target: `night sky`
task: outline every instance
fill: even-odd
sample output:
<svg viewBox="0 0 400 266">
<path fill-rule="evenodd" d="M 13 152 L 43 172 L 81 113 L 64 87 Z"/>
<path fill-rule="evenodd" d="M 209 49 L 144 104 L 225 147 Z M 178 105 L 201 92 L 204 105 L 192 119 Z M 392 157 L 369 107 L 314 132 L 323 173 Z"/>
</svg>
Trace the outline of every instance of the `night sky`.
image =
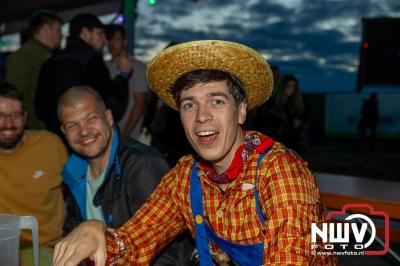
<svg viewBox="0 0 400 266">
<path fill-rule="evenodd" d="M 137 57 L 147 62 L 171 41 L 181 42 L 204 39 L 220 39 L 238 42 L 249 46 L 259 51 L 267 59 L 270 64 L 279 66 L 283 74 L 294 74 L 299 78 L 301 90 L 305 92 L 354 92 L 361 42 L 362 27 L 361 18 L 394 17 L 400 17 L 400 0 L 394 0 L 284 0 L 199 0 L 197 4 L 192 0 L 158 0 L 156 5 L 150 6 L 146 0 L 139 0 L 138 5 L 138 17 L 136 27 L 136 45 L 135 52 Z"/>
</svg>

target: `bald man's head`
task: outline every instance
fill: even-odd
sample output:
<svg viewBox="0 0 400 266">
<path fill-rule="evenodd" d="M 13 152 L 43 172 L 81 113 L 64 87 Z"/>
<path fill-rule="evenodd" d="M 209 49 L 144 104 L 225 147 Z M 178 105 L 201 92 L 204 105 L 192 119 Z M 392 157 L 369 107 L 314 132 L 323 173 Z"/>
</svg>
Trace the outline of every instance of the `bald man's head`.
<svg viewBox="0 0 400 266">
<path fill-rule="evenodd" d="M 105 111 L 106 109 L 104 102 L 101 96 L 93 89 L 87 86 L 74 86 L 69 89 L 63 93 L 59 99 L 58 104 L 57 114 L 60 120 L 60 112 L 64 107 L 72 108 L 83 102 L 88 101 L 93 101 L 97 106 L 101 110 Z"/>
<path fill-rule="evenodd" d="M 82 86 L 75 86 L 66 91 L 60 98 L 58 104 L 58 115 L 61 125 L 61 129 L 65 136 L 71 148 L 76 152 L 89 160 L 95 160 L 101 158 L 108 158 L 109 149 L 113 133 L 113 119 L 111 110 L 106 109 L 104 102 L 99 94 L 90 87 Z"/>
</svg>

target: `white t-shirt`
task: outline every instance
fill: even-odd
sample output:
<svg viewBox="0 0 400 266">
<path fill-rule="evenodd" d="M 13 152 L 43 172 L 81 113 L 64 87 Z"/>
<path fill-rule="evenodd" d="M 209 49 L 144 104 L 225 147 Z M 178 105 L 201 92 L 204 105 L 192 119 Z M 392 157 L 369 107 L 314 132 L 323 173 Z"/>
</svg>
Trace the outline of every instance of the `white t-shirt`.
<svg viewBox="0 0 400 266">
<path fill-rule="evenodd" d="M 121 129 L 125 126 L 133 109 L 134 101 L 133 97 L 134 93 L 145 92 L 149 92 L 148 82 L 146 76 L 146 64 L 132 57 L 133 65 L 133 73 L 129 80 L 129 98 L 127 108 L 122 118 L 118 123 Z M 144 115 L 142 115 L 133 131 L 129 136 L 139 141 L 140 130 L 141 132 L 143 121 Z M 118 73 L 117 67 L 114 61 L 111 60 L 106 62 L 106 64 L 110 72 L 112 78 L 114 78 Z"/>
<path fill-rule="evenodd" d="M 86 215 L 87 220 L 94 219 L 100 220 L 104 222 L 105 222 L 102 207 L 100 204 L 98 207 L 94 206 L 93 201 L 95 195 L 100 187 L 104 181 L 105 177 L 105 170 L 97 179 L 93 180 L 90 175 L 90 167 L 89 164 L 87 168 L 86 181 L 86 193 L 87 191 L 86 200 Z"/>
</svg>

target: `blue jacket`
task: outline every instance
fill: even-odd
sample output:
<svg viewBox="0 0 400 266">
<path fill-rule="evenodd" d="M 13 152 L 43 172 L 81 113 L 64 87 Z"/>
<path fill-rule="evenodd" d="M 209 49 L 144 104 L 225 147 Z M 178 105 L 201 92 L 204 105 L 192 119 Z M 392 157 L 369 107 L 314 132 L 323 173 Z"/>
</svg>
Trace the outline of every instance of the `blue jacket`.
<svg viewBox="0 0 400 266">
<path fill-rule="evenodd" d="M 120 144 L 118 131 L 115 127 L 112 142 L 112 146 L 109 159 L 109 163 L 106 170 L 106 176 L 104 181 L 95 195 L 93 202 L 95 206 L 101 206 L 107 226 L 114 228 L 120 227 L 133 216 L 133 215 L 147 199 L 160 182 L 162 177 L 169 169 L 169 167 L 162 155 L 156 150 L 133 139 L 128 139 L 122 144 Z M 63 169 L 62 174 L 66 188 L 65 191 L 65 197 L 67 208 L 67 213 L 64 225 L 64 233 L 67 234 L 82 221 L 86 220 L 86 175 L 88 164 L 87 160 L 77 154 L 71 155 Z M 186 235 L 173 242 L 157 257 L 152 265 L 156 266 L 165 265 L 191 265 L 190 257 L 192 250 L 191 239 Z"/>
<path fill-rule="evenodd" d="M 150 147 L 140 143 L 132 139 L 127 140 L 125 144 L 120 144 L 118 130 L 114 128 L 111 151 L 104 181 L 95 195 L 93 202 L 95 206 L 101 206 L 103 210 L 103 215 L 108 226 L 113 227 L 118 227 L 124 224 L 137 210 L 154 190 L 159 183 L 162 177 L 170 168 L 160 153 Z M 86 220 L 86 176 L 88 164 L 86 159 L 76 154 L 71 155 L 63 169 L 62 174 L 67 189 L 66 193 L 67 205 L 67 214 L 63 232 L 67 233 L 82 221 Z"/>
</svg>

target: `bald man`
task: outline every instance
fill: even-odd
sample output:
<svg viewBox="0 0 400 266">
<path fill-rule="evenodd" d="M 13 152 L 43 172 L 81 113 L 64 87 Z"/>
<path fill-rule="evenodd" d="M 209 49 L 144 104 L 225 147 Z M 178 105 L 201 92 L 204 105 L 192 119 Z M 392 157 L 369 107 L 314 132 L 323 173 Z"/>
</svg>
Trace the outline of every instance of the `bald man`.
<svg viewBox="0 0 400 266">
<path fill-rule="evenodd" d="M 110 228 L 121 227 L 147 199 L 159 183 L 163 175 L 168 171 L 169 167 L 164 159 L 157 151 L 134 140 L 128 138 L 126 143 L 121 143 L 118 129 L 115 125 L 111 110 L 106 108 L 101 96 L 90 87 L 82 86 L 76 86 L 66 91 L 58 101 L 58 115 L 61 125 L 61 130 L 64 134 L 70 147 L 75 153 L 68 160 L 62 172 L 67 189 L 67 214 L 64 226 L 64 232 L 68 233 L 82 221 L 95 219 L 103 222 Z M 173 243 L 160 255 L 153 265 L 179 265 L 180 251 L 186 245 L 179 240 Z"/>
</svg>

